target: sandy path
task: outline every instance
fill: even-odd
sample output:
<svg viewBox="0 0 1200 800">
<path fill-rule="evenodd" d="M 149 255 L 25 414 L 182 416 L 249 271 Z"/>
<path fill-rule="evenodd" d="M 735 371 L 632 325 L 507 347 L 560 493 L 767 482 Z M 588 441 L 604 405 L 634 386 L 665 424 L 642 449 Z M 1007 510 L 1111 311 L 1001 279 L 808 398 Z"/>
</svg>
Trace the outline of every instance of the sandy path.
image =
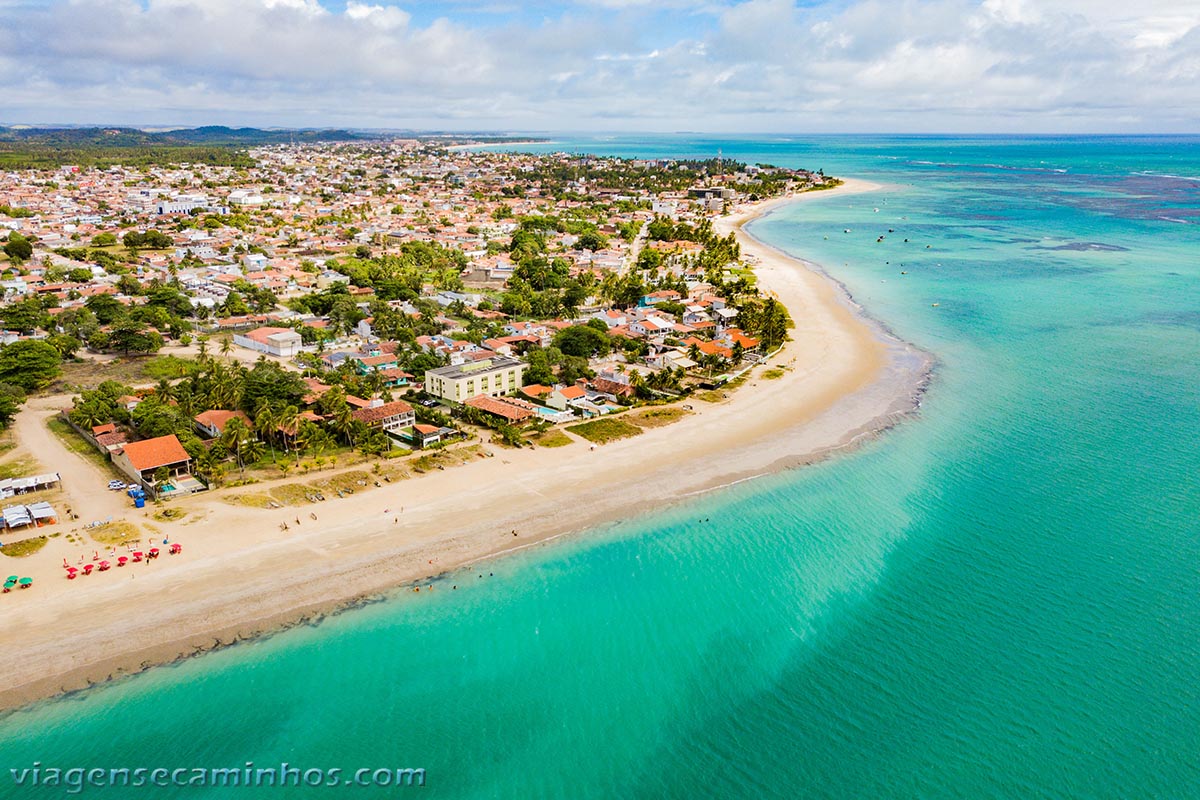
<svg viewBox="0 0 1200 800">
<path fill-rule="evenodd" d="M 184 555 L 70 582 L 62 578 L 60 557 L 48 552 L 27 560 L 38 583 L 33 590 L 4 596 L 0 629 L 0 705 L 11 705 L 185 655 L 386 589 L 486 557 L 637 514 L 712 487 L 804 462 L 887 426 L 912 409 L 928 366 L 926 358 L 858 316 L 836 284 L 739 232 L 745 253 L 757 256 L 760 283 L 788 306 L 797 322 L 792 341 L 771 363 L 790 366 L 779 380 L 754 379 L 722 404 L 691 403 L 697 412 L 677 423 L 593 450 L 579 443 L 564 448 L 512 451 L 493 448 L 495 457 L 303 509 L 259 510 L 228 505 L 215 498 L 190 500 L 188 520 L 170 528 L 172 540 L 185 543 Z M 772 202 L 721 222 L 728 229 L 778 203 Z M 839 192 L 870 191 L 873 186 L 850 181 Z M 278 526 L 285 519 L 294 523 L 286 534 Z M 319 525 L 306 517 L 310 510 L 319 515 Z"/>
</svg>

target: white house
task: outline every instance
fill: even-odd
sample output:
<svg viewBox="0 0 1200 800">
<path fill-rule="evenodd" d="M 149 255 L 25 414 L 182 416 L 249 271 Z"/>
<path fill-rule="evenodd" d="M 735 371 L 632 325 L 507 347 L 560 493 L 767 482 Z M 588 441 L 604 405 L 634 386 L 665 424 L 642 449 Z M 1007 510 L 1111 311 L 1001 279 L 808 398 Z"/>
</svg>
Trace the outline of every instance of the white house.
<svg viewBox="0 0 1200 800">
<path fill-rule="evenodd" d="M 302 338 L 299 333 L 289 328 L 267 327 L 261 327 L 242 333 L 235 333 L 233 338 L 234 343 L 252 350 L 284 358 L 291 358 L 298 354 L 302 345 Z"/>
</svg>

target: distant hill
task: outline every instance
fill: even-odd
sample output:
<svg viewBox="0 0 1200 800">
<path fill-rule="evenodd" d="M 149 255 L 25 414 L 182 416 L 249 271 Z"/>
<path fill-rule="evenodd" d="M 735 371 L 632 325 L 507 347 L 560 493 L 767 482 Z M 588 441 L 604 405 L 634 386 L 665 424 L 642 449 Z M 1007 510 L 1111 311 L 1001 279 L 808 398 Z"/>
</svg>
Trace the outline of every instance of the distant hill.
<svg viewBox="0 0 1200 800">
<path fill-rule="evenodd" d="M 111 147 L 194 144 L 215 144 L 245 146 L 297 142 L 356 141 L 366 137 L 343 130 L 267 130 L 252 128 L 231 128 L 223 126 L 206 126 L 197 128 L 150 132 L 135 128 L 113 127 L 63 128 L 0 128 L 0 142 L 15 142 L 76 147 L 91 145 Z"/>
<path fill-rule="evenodd" d="M 271 144 L 356 141 L 369 138 L 343 130 L 270 130 L 206 126 L 197 128 L 162 131 L 149 131 L 125 127 L 52 128 L 0 127 L 0 169 L 47 169 L 68 164 L 84 166 L 103 166 L 122 164 L 135 166 L 180 163 L 202 163 L 218 165 L 248 166 L 254 162 L 241 150 L 251 147 Z"/>
</svg>

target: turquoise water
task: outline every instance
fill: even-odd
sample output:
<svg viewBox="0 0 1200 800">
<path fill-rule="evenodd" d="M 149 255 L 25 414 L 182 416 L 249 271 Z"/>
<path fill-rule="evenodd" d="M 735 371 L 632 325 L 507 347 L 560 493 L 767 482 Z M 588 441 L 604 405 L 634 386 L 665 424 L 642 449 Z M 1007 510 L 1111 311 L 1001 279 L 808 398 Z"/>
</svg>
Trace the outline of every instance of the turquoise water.
<svg viewBox="0 0 1200 800">
<path fill-rule="evenodd" d="M 0 796 L 62 796 L 62 790 L 10 790 L 9 767 L 231 767 L 288 763 L 304 767 L 422 767 L 428 770 L 424 795 L 440 797 L 1200 798 L 1200 224 L 1200 139 L 819 138 L 696 141 L 657 137 L 572 141 L 555 147 L 640 156 L 710 154 L 816 167 L 884 182 L 885 191 L 790 207 L 754 225 L 756 235 L 825 264 L 871 313 L 939 358 L 921 416 L 853 454 L 700 498 L 693 503 L 455 576 L 433 593 L 407 594 L 332 619 L 10 715 L 0 721 Z M 152 797 L 396 796 L 416 789 L 178 789 L 144 790 Z M 88 788 L 87 795 L 136 798 L 139 792 Z"/>
</svg>

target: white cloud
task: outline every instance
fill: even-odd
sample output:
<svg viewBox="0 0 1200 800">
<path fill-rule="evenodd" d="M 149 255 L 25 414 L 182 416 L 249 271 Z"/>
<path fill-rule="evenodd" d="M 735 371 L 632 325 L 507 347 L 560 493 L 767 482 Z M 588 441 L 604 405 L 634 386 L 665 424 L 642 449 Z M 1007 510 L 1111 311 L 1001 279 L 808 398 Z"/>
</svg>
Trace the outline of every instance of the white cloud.
<svg viewBox="0 0 1200 800">
<path fill-rule="evenodd" d="M 696 3 L 637 0 L 586 0 L 555 8 L 539 8 L 537 22 L 472 15 L 470 4 L 442 6 L 435 20 L 384 0 L 347 0 L 344 5 L 298 0 L 53 0 L 41 7 L 0 5 L 0 76 L 9 121 L 230 123 L 440 127 L 695 129 L 965 130 L 1142 129 L 1196 130 L 1200 117 L 1200 12 L 1168 0 L 836 0 L 799 8 L 789 0 Z"/>
</svg>

